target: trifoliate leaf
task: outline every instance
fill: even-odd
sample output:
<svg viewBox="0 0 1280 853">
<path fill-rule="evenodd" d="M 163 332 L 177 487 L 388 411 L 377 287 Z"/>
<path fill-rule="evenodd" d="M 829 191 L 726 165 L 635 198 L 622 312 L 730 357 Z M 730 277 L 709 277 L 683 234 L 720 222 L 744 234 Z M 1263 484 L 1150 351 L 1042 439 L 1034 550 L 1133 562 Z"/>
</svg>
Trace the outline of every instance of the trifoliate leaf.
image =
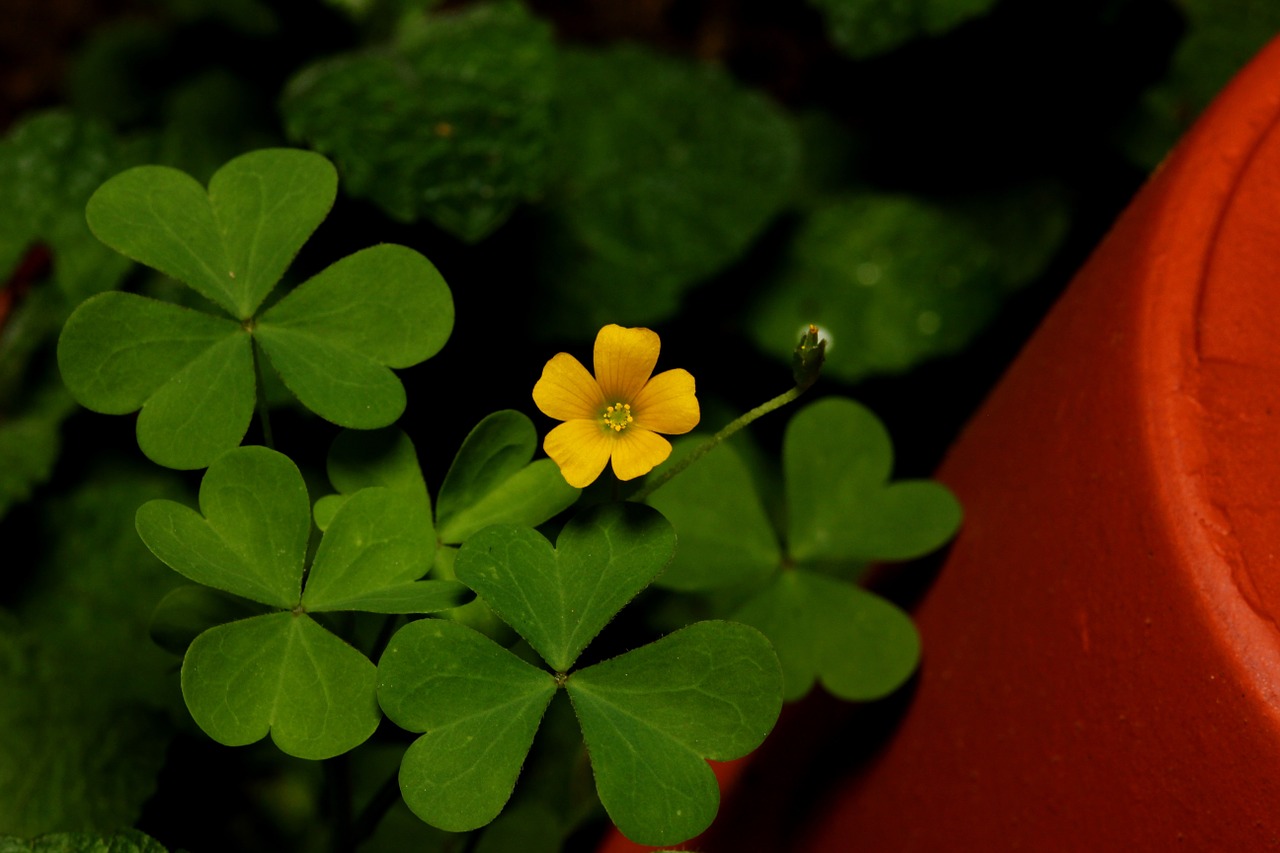
<svg viewBox="0 0 1280 853">
<path fill-rule="evenodd" d="M 563 328 L 593 328 L 608 322 L 631 324 L 655 321 L 674 312 L 686 289 L 735 261 L 787 201 L 799 160 L 798 136 L 784 113 L 759 94 L 739 86 L 719 67 L 692 64 L 629 45 L 604 51 L 565 50 L 560 58 L 555 152 L 562 180 L 547 206 L 545 281 L 556 295 L 556 319 Z"/>
<path fill-rule="evenodd" d="M 539 196 L 545 183 L 549 128 L 548 105 L 553 75 L 551 28 L 531 16 L 520 3 L 508 2 L 472 7 L 456 13 L 407 18 L 396 43 L 388 47 L 331 58 L 303 70 L 288 85 L 281 105 L 289 135 L 333 156 L 342 170 L 344 186 L 353 195 L 370 198 L 395 218 L 409 222 L 425 216 L 467 242 L 480 240 L 501 225 L 520 202 Z"/>
<path fill-rule="evenodd" d="M 720 789 L 705 759 L 726 760 L 741 757 L 757 747 L 773 727 L 781 708 L 782 676 L 768 639 L 750 627 L 728 622 L 699 622 L 641 648 L 572 674 L 566 683 L 586 741 L 601 800 L 614 823 L 630 839 L 640 844 L 663 845 L 681 842 L 703 831 L 716 815 Z"/>
<path fill-rule="evenodd" d="M 400 770 L 400 788 L 409 807 L 426 822 L 449 831 L 467 831 L 484 825 L 496 817 L 510 796 L 545 709 L 557 689 L 553 676 L 524 662 L 488 638 L 454 621 L 424 619 L 405 626 L 393 638 L 378 667 L 378 698 L 387 716 L 403 729 L 425 733 L 406 751 Z"/>
<path fill-rule="evenodd" d="M 784 571 L 733 614 L 733 618 L 755 627 L 769 637 L 781 663 L 785 679 L 785 700 L 793 701 L 809 693 L 816 677 L 831 694 L 850 701 L 867 701 L 881 698 L 899 687 L 914 672 L 920 656 L 920 640 L 909 617 L 891 603 L 853 585 L 804 570 Z"/>
<path fill-rule="evenodd" d="M 651 583 L 670 561 L 675 551 L 675 534 L 667 520 L 650 507 L 626 502 L 597 506 L 578 514 L 562 528 L 555 547 L 532 528 L 504 525 L 491 526 L 468 538 L 458 553 L 455 568 L 458 578 L 473 589 L 504 621 L 521 634 L 555 671 L 568 672 L 582 651 L 624 605 Z"/>
<path fill-rule="evenodd" d="M 923 361 L 961 350 L 988 324 L 1007 295 L 1039 273 L 1066 232 L 1066 207 L 1056 192 L 1034 189 L 971 202 L 940 204 L 906 196 L 869 193 L 834 201 L 813 210 L 794 238 L 790 259 L 774 284 L 750 310 L 749 331 L 761 348 L 790 363 L 795 340 L 814 322 L 828 341 L 824 372 L 851 382 L 871 375 L 902 372 Z"/>
<path fill-rule="evenodd" d="M 846 561 L 852 563 L 916 558 L 939 547 L 953 536 L 961 521 L 961 508 L 951 492 L 938 482 L 925 480 L 889 482 L 893 461 L 891 440 L 882 423 L 868 409 L 848 399 L 828 398 L 806 406 L 791 419 L 784 438 L 783 456 L 788 512 L 788 553 L 794 561 Z"/>
<path fill-rule="evenodd" d="M 831 40 L 850 57 L 861 59 L 884 53 L 914 39 L 939 35 L 970 19 L 983 14 L 995 6 L 996 0 L 809 0 L 810 4 L 822 11 Z"/>
<path fill-rule="evenodd" d="M 505 410 L 488 415 L 469 433 L 444 479 L 437 502 L 437 518 L 441 541 L 450 544 L 460 543 L 490 524 L 510 524 L 536 527 L 572 504 L 581 492 L 566 483 L 553 462 L 546 460 L 531 461 L 538 444 L 536 430 L 527 416 L 512 410 Z"/>
<path fill-rule="evenodd" d="M 748 470 L 731 446 L 722 444 L 651 495 L 646 502 L 659 510 L 672 524 L 679 538 L 679 546 L 671 565 L 656 582 L 659 586 L 683 591 L 702 590 L 739 583 L 761 580 L 781 564 L 782 552 L 772 525 L 760 501 Z M 702 444 L 702 438 L 687 438 L 674 441 L 672 456 L 654 472 L 658 475 Z"/>
<path fill-rule="evenodd" d="M 322 759 L 341 754 L 366 741 L 381 720 L 376 699 L 376 670 L 366 657 L 303 614 L 277 612 L 223 625 L 203 633 L 191 644 L 184 659 L 181 678 L 183 694 L 194 721 L 215 740 L 230 747 L 256 742 L 269 733 L 277 746 L 287 754 L 307 759 Z"/>
<path fill-rule="evenodd" d="M 402 246 L 380 245 L 338 261 L 256 316 L 286 267 L 331 206 L 337 181 L 331 163 L 312 152 L 268 148 L 237 157 L 214 173 L 207 191 L 185 173 L 157 165 L 129 170 L 100 187 L 89 203 L 88 218 L 97 235 L 123 253 L 183 281 L 231 316 L 222 319 L 141 297 L 89 300 L 73 314 L 60 338 L 58 360 L 69 389 L 87 407 L 120 414 L 141 406 L 138 443 L 157 463 L 176 468 L 201 468 L 242 440 L 251 416 L 261 347 L 292 392 L 306 405 L 334 423 L 361 428 L 385 427 L 404 411 L 404 389 L 389 368 L 407 368 L 440 350 L 454 323 L 451 295 L 429 260 Z"/>
</svg>

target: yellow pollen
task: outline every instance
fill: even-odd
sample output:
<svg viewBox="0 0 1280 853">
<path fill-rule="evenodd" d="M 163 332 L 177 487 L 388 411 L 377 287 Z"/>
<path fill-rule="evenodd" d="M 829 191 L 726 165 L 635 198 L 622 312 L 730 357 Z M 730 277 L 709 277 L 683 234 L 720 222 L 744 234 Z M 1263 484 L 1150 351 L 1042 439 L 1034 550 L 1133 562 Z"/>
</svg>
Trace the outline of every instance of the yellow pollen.
<svg viewBox="0 0 1280 853">
<path fill-rule="evenodd" d="M 630 405 L 623 403 L 616 403 L 606 407 L 603 417 L 604 424 L 617 432 L 623 431 L 634 420 L 631 414 Z"/>
</svg>

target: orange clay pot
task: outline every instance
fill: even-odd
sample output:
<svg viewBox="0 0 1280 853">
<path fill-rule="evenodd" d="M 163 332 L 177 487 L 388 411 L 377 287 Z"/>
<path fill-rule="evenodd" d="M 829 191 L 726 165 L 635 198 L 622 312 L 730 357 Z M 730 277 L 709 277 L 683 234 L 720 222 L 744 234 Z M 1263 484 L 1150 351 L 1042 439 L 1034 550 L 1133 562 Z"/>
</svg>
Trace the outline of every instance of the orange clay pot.
<svg viewBox="0 0 1280 853">
<path fill-rule="evenodd" d="M 809 742 L 798 748 L 774 735 L 746 768 L 703 850 L 908 851 L 1258 850 L 1280 845 L 1280 332 L 1280 42 L 1274 42 L 1231 83 L 1128 208 L 956 444 L 939 474 L 966 506 L 966 523 L 935 583 L 916 612 L 926 651 L 918 683 L 904 718 L 883 751 L 857 773 L 839 779 L 805 829 L 759 818 L 812 776 L 822 737 L 816 724 L 788 727 Z M 748 814 L 745 833 L 724 822 Z M 841 720 L 827 708 L 816 719 Z"/>
</svg>

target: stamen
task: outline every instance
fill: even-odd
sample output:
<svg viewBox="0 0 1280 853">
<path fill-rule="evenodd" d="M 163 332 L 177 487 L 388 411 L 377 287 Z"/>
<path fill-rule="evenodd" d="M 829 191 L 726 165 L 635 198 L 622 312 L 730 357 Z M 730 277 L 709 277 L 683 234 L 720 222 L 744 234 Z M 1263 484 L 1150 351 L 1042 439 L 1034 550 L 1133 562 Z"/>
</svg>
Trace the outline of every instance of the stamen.
<svg viewBox="0 0 1280 853">
<path fill-rule="evenodd" d="M 619 433 L 634 421 L 629 404 L 619 402 L 608 406 L 603 415 L 604 424 Z"/>
</svg>

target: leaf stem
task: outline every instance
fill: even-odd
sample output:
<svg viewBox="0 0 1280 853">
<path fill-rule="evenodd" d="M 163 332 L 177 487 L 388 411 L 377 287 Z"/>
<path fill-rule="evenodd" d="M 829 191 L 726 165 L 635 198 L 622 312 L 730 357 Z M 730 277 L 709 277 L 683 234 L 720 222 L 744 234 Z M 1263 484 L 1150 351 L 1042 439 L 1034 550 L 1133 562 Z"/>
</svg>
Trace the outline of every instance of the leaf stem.
<svg viewBox="0 0 1280 853">
<path fill-rule="evenodd" d="M 262 356 L 259 345 L 256 339 L 252 339 L 252 351 L 256 398 L 256 407 L 262 432 L 264 445 L 270 449 L 275 450 L 275 445 L 271 426 L 261 363 Z"/>
<path fill-rule="evenodd" d="M 629 500 L 639 502 L 664 485 L 718 445 L 762 416 L 776 410 L 798 398 L 813 385 L 817 378 L 815 374 L 787 391 L 746 412 L 717 432 L 713 436 L 658 477 L 647 482 L 643 486 L 630 496 Z"/>
</svg>

